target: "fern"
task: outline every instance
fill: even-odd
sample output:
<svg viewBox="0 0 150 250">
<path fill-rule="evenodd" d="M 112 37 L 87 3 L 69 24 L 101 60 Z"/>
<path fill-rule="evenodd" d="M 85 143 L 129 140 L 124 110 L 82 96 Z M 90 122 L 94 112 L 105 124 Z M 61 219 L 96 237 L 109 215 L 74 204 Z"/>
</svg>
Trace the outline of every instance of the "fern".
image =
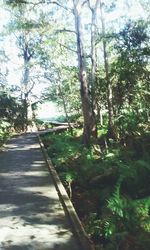
<svg viewBox="0 0 150 250">
<path fill-rule="evenodd" d="M 120 178 L 115 188 L 115 191 L 111 198 L 108 201 L 108 208 L 112 210 L 111 211 L 114 213 L 112 214 L 117 214 L 118 216 L 123 217 L 123 213 L 124 203 L 122 199 L 120 197 L 120 186 L 122 178 Z"/>
<path fill-rule="evenodd" d="M 121 179 L 121 176 L 115 187 L 115 190 L 113 194 L 109 199 L 107 203 L 107 207 L 109 208 L 110 212 L 109 217 L 106 218 L 105 223 L 105 234 L 106 238 L 109 238 L 112 244 L 123 244 L 123 242 L 127 242 L 129 240 L 127 240 L 129 236 L 133 239 L 135 245 L 136 245 L 136 243 L 139 248 L 136 249 L 140 249 L 139 245 L 140 246 L 144 246 L 145 242 L 149 242 L 150 243 L 149 239 L 148 241 L 150 230 L 150 197 L 144 199 L 138 200 L 132 200 L 128 197 L 124 197 L 120 195 L 120 186 L 123 179 L 123 176 Z"/>
</svg>

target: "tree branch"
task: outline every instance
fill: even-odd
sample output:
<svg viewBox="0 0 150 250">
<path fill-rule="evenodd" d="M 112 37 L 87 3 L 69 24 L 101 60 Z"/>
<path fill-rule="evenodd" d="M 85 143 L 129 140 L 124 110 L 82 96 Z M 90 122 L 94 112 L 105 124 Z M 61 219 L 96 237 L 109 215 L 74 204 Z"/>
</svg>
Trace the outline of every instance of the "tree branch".
<svg viewBox="0 0 150 250">
<path fill-rule="evenodd" d="M 32 83 L 31 87 L 29 89 L 26 93 L 27 97 L 29 94 L 32 90 L 35 84 L 35 83 L 31 78 Z"/>
<path fill-rule="evenodd" d="M 57 1 L 50 1 L 48 0 L 47 3 L 50 4 L 55 4 L 64 9 L 68 11 L 73 11 L 71 9 L 66 7 L 67 6 L 64 6 L 60 3 Z"/>
<path fill-rule="evenodd" d="M 72 33 L 76 34 L 76 31 L 71 30 L 67 29 L 63 28 L 65 29 L 60 30 L 62 29 L 58 30 L 55 31 L 56 35 L 57 33 L 61 33 L 65 32 Z"/>
<path fill-rule="evenodd" d="M 82 8 L 87 2 L 87 0 L 85 0 L 81 5 Z"/>
<path fill-rule="evenodd" d="M 77 51 L 70 48 L 66 46 L 65 45 L 58 42 L 57 42 L 59 45 L 67 49 L 68 50 L 73 51 L 71 52 L 77 53 Z"/>
<path fill-rule="evenodd" d="M 92 12 L 97 10 L 99 3 L 100 5 L 100 0 L 97 0 L 94 7 L 91 6 L 90 0 L 87 0 L 88 5 L 90 9 Z"/>
<path fill-rule="evenodd" d="M 30 4 L 34 6 L 41 4 L 46 4 L 44 3 L 51 4 L 55 4 L 64 9 L 68 11 L 71 11 L 71 9 L 67 8 L 68 7 L 62 5 L 62 4 L 57 1 L 46 0 L 42 0 L 35 3 L 36 2 L 25 0 L 21 0 L 18 2 L 13 1 L 15 0 L 9 0 L 5 3 L 9 4 L 13 4 L 15 7 L 15 5 L 24 4 Z"/>
</svg>

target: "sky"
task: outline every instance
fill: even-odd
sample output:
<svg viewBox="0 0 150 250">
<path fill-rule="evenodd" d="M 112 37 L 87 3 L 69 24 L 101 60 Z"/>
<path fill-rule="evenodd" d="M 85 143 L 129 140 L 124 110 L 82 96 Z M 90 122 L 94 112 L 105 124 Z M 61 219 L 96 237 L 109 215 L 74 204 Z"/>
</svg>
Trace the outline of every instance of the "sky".
<svg viewBox="0 0 150 250">
<path fill-rule="evenodd" d="M 17 53 L 18 53 L 17 50 L 13 36 L 8 36 L 4 39 L 5 40 L 0 42 L 0 49 L 3 49 L 8 52 L 6 53 L 9 59 L 8 63 L 7 64 L 8 69 L 9 67 L 10 73 L 8 77 L 8 82 L 10 82 L 12 84 L 19 83 L 20 81 L 21 74 L 18 69 L 21 67 L 20 59 L 18 58 Z M 3 10 L 1 6 L 0 9 L 0 33 L 5 32 L 6 32 L 5 27 L 10 19 L 10 17 L 9 12 L 4 9 Z M 17 71 L 17 75 L 16 73 Z"/>
</svg>

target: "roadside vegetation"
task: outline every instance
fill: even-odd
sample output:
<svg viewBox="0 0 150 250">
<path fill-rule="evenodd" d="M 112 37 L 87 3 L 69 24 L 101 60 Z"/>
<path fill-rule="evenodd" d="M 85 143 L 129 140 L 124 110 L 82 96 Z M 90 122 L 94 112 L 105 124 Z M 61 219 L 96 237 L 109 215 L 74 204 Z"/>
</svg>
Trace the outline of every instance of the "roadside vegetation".
<svg viewBox="0 0 150 250">
<path fill-rule="evenodd" d="M 8 137 L 8 133 L 7 128 L 8 124 L 4 122 L 2 122 L 0 128 L 0 147 L 4 144 Z"/>
<path fill-rule="evenodd" d="M 136 130 L 134 135 L 124 138 L 116 143 L 115 141 L 111 140 L 108 147 L 100 143 L 100 139 L 106 136 L 106 127 L 101 127 L 98 131 L 99 135 L 98 144 L 93 144 L 88 150 L 81 142 L 82 129 L 74 129 L 74 134 L 72 137 L 69 132 L 65 132 L 57 134 L 48 134 L 41 136 L 50 157 L 64 185 L 87 232 L 95 244 L 96 249 L 109 249 L 113 250 L 120 249 L 125 250 L 127 249 L 148 250 L 150 246 L 150 164 L 150 142 L 150 129 L 142 129 L 139 134 Z M 122 141 L 124 139 L 124 144 Z"/>
<path fill-rule="evenodd" d="M 11 92 L 10 88 L 8 88 L 3 84 L 1 85 L 0 86 L 0 147 L 4 144 L 9 137 L 10 136 L 14 133 L 18 132 L 23 131 L 24 125 L 25 127 L 25 122 L 23 116 L 22 108 L 21 104 L 18 99 L 14 97 L 12 92 Z"/>
</svg>

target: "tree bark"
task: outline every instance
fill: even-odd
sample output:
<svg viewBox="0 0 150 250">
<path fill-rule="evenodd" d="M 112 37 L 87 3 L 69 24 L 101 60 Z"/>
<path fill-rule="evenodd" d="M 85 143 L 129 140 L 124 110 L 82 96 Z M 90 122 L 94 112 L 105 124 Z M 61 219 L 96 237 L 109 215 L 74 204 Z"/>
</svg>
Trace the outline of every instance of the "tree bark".
<svg viewBox="0 0 150 250">
<path fill-rule="evenodd" d="M 30 50 L 27 44 L 25 43 L 26 44 L 22 44 L 23 55 L 24 63 L 24 69 L 22 85 L 22 95 L 24 106 L 24 115 L 26 131 L 28 128 L 28 121 L 31 121 L 33 117 L 33 115 L 31 103 L 29 95 L 30 95 L 29 86 L 29 79 L 30 75 L 29 64 L 31 57 L 32 59 L 32 53 L 31 55 Z"/>
<path fill-rule="evenodd" d="M 88 5 L 91 11 L 91 16 L 92 14 L 91 21 L 91 83 L 92 97 L 92 101 L 93 111 L 95 108 L 95 92 L 96 76 L 97 65 L 96 56 L 96 19 L 97 9 L 99 4 L 99 0 L 97 0 L 93 8 L 90 1 L 91 0 L 88 0 Z"/>
<path fill-rule="evenodd" d="M 96 138 L 97 136 L 97 124 L 95 112 L 96 106 L 95 93 L 96 83 L 96 79 L 97 61 L 96 44 L 96 27 L 97 27 L 96 23 L 97 9 L 100 2 L 98 1 L 100 0 L 96 0 L 94 7 L 92 7 L 90 0 L 88 0 L 88 5 L 91 11 L 91 44 L 91 95 L 93 117 L 94 117 L 96 125 Z"/>
<path fill-rule="evenodd" d="M 73 0 L 74 8 L 75 25 L 77 42 L 78 61 L 79 67 L 79 78 L 81 86 L 80 91 L 82 104 L 82 108 L 84 120 L 83 142 L 88 148 L 90 146 L 90 142 L 91 136 L 96 137 L 96 124 L 94 119 L 90 101 L 89 92 L 89 88 L 88 84 L 87 75 L 85 64 L 85 58 L 83 46 L 82 30 L 81 19 L 81 2 L 77 0 Z"/>
<path fill-rule="evenodd" d="M 114 120 L 113 103 L 113 97 L 112 88 L 112 84 L 110 80 L 109 73 L 109 67 L 108 58 L 107 49 L 107 45 L 105 37 L 105 26 L 103 14 L 103 4 L 101 0 L 100 1 L 100 6 L 101 20 L 102 30 L 103 42 L 103 46 L 104 64 L 105 72 L 106 76 L 107 88 L 107 95 L 108 113 L 108 136 L 113 139 L 116 139 L 116 135 L 114 125 Z"/>
</svg>

